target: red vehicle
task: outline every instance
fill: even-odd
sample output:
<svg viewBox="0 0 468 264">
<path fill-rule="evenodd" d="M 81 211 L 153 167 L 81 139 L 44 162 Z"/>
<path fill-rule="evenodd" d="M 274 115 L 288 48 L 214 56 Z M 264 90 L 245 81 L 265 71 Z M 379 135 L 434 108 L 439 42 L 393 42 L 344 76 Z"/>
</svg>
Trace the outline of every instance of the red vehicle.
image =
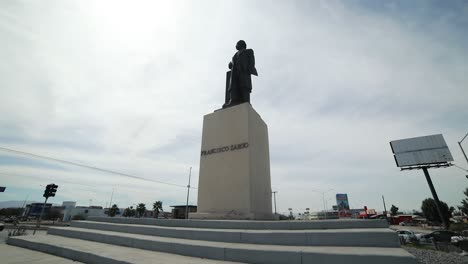
<svg viewBox="0 0 468 264">
<path fill-rule="evenodd" d="M 392 216 L 391 223 L 393 225 L 398 225 L 403 222 L 406 223 L 402 225 L 410 225 L 410 223 L 413 223 L 413 219 L 412 215 L 395 215 L 397 216 Z"/>
<path fill-rule="evenodd" d="M 367 209 L 367 207 L 364 207 L 364 210 L 360 212 L 359 213 L 358 218 L 365 219 L 371 218 L 375 215 L 377 214 L 375 210 L 376 209 Z"/>
</svg>

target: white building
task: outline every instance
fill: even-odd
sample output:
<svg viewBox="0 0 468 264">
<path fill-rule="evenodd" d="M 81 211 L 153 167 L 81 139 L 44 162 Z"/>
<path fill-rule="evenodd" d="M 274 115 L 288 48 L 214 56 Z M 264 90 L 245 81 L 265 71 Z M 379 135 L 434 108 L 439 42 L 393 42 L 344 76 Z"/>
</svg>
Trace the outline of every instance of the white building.
<svg viewBox="0 0 468 264">
<path fill-rule="evenodd" d="M 64 212 L 63 221 L 71 221 L 75 216 L 79 215 L 83 217 L 85 219 L 90 216 L 105 216 L 105 210 L 100 206 L 76 206 L 76 202 L 68 201 L 64 202 L 63 202 L 62 206 L 64 207 Z"/>
</svg>

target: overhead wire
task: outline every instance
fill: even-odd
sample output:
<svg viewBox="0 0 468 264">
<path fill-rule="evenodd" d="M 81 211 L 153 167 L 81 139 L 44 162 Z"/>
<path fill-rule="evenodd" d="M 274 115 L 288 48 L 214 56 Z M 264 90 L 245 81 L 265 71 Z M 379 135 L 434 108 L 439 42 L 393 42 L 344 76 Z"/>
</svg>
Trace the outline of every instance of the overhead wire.
<svg viewBox="0 0 468 264">
<path fill-rule="evenodd" d="M 454 166 L 460 169 L 466 171 L 464 172 L 468 172 L 468 170 L 464 168 L 452 163 Z"/>
<path fill-rule="evenodd" d="M 106 173 L 108 173 L 135 179 L 146 181 L 158 183 L 183 188 L 187 188 L 187 186 L 178 184 L 161 181 L 157 180 L 149 179 L 138 176 L 132 175 L 127 173 L 123 173 L 108 169 L 101 168 L 94 166 L 79 163 L 65 160 L 46 156 L 32 153 L 23 151 L 16 150 L 2 147 L 0 147 L 0 151 L 3 151 L 17 154 L 32 157 L 38 159 L 43 159 L 70 165 L 81 167 Z M 189 187 L 193 189 L 198 189 L 193 187 Z"/>
</svg>

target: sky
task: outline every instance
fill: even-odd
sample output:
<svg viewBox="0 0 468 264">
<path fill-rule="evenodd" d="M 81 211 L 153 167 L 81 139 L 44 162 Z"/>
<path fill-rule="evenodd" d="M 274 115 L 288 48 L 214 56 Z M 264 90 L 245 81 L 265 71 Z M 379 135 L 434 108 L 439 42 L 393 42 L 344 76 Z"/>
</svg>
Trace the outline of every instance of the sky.
<svg viewBox="0 0 468 264">
<path fill-rule="evenodd" d="M 191 182 L 190 203 L 196 205 L 203 116 L 220 108 L 224 102 L 225 72 L 238 40 L 243 39 L 255 52 L 258 77 L 253 77 L 252 105 L 268 125 L 272 190 L 277 191 L 277 212 L 303 212 L 307 208 L 317 211 L 335 204 L 335 193 L 347 193 L 351 208 L 369 207 L 383 212 L 382 194 L 388 209 L 393 204 L 403 210 L 420 209 L 422 200 L 432 196 L 422 171 L 401 171 L 396 167 L 389 142 L 398 139 L 443 133 L 457 166 L 468 168 L 457 142 L 468 132 L 467 90 L 468 78 L 468 1 L 133 1 L 0 1 L 0 186 L 8 187 L 0 196 L 0 201 L 18 200 L 41 201 L 45 184 L 54 183 L 60 186 L 50 202 L 77 201 L 78 205 L 107 205 L 111 201 L 124 208 L 142 202 L 150 207 L 155 200 L 161 200 L 166 211 L 170 205 L 185 204 L 191 166 Z M 464 169 L 453 167 L 429 170 L 440 199 L 450 206 L 459 206 L 468 183 Z M 116 172 L 112 173 L 6 150 L 20 151 Z M 468 150 L 468 139 L 461 144 Z"/>
</svg>

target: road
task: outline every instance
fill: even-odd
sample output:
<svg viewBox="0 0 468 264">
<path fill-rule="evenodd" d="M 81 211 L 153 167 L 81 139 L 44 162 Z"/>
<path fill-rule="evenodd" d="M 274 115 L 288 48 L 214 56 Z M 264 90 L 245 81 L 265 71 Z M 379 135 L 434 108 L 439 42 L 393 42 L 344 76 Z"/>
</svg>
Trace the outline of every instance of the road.
<svg viewBox="0 0 468 264">
<path fill-rule="evenodd" d="M 423 228 L 419 226 L 406 226 L 394 225 L 390 225 L 390 228 L 394 230 L 407 230 L 412 231 L 416 233 L 418 233 L 427 234 L 439 229 L 436 227 L 432 229 L 424 228 Z"/>
</svg>

